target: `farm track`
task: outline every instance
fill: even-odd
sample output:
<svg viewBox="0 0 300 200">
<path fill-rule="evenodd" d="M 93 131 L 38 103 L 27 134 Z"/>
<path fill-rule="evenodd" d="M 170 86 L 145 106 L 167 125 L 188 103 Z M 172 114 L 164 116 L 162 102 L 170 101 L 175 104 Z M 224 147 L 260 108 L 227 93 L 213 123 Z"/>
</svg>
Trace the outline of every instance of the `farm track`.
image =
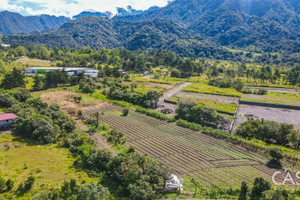
<svg viewBox="0 0 300 200">
<path fill-rule="evenodd" d="M 247 151 L 241 147 L 232 144 L 225 141 L 216 139 L 206 135 L 187 129 L 180 127 L 175 124 L 159 120 L 131 111 L 127 117 L 120 117 L 121 108 L 112 105 L 103 109 L 104 115 L 101 120 L 105 123 L 109 124 L 112 128 L 124 133 L 127 137 L 127 141 L 126 145 L 131 145 L 139 152 L 149 155 L 159 162 L 167 166 L 174 173 L 181 176 L 189 175 L 198 179 L 203 185 L 210 186 L 214 184 L 226 186 L 239 186 L 243 180 L 251 184 L 256 177 L 263 177 L 270 181 L 275 170 L 265 166 L 267 159 L 255 153 Z"/>
</svg>

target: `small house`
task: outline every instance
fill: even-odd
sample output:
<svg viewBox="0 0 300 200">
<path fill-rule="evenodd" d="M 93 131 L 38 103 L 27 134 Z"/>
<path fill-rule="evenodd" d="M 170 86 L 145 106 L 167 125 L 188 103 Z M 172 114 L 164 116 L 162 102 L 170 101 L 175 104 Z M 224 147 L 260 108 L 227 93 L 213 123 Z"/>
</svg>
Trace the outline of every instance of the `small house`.
<svg viewBox="0 0 300 200">
<path fill-rule="evenodd" d="M 16 115 L 12 113 L 0 113 L 0 130 L 6 130 L 10 128 L 11 128 L 12 125 L 16 122 L 19 117 Z"/>
</svg>

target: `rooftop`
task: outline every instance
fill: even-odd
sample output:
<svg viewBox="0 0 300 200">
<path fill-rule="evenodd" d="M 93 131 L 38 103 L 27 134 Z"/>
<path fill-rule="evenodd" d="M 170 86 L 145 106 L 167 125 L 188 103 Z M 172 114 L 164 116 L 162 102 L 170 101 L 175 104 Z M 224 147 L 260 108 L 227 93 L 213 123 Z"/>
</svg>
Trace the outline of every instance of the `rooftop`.
<svg viewBox="0 0 300 200">
<path fill-rule="evenodd" d="M 95 71 L 95 69 L 91 68 L 85 68 L 81 67 L 83 68 L 69 67 L 64 68 L 62 67 L 30 67 L 26 69 L 29 70 L 61 70 L 65 69 L 65 71 L 73 71 L 73 70 L 77 71 L 81 70 L 88 71 Z"/>
<path fill-rule="evenodd" d="M 20 118 L 18 116 L 13 113 L 0 113 L 0 121 L 8 120 Z"/>
</svg>

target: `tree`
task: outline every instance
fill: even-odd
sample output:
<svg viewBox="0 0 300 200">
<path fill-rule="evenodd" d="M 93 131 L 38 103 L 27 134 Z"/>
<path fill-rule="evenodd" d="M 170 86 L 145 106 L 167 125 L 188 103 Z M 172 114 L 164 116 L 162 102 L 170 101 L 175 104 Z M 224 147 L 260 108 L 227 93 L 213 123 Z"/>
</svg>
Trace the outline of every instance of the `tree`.
<svg viewBox="0 0 300 200">
<path fill-rule="evenodd" d="M 269 151 L 269 155 L 271 156 L 273 160 L 277 161 L 281 160 L 284 156 L 284 154 L 282 150 L 278 148 L 271 148 Z"/>
<path fill-rule="evenodd" d="M 25 76 L 24 71 L 15 67 L 14 67 L 12 71 L 4 74 L 4 77 L 2 81 L 1 87 L 3 87 L 5 89 L 11 89 L 19 87 L 25 87 L 26 83 L 25 82 Z"/>
<path fill-rule="evenodd" d="M 293 148 L 298 149 L 300 148 L 300 134 L 299 130 L 297 131 L 293 130 L 292 132 L 288 134 L 288 139 L 291 144 Z"/>
<path fill-rule="evenodd" d="M 297 65 L 291 69 L 292 70 L 288 73 L 287 78 L 288 82 L 289 80 L 290 85 L 296 86 L 294 85 L 300 84 L 300 66 L 299 64 Z"/>
<path fill-rule="evenodd" d="M 180 78 L 181 74 L 180 70 L 176 69 L 172 69 L 170 75 L 172 77 Z"/>
<path fill-rule="evenodd" d="M 155 189 L 154 191 L 150 183 L 142 180 L 139 180 L 137 183 L 131 184 L 128 187 L 129 192 L 130 190 L 130 198 L 134 200 L 150 200 L 154 199 L 155 195 Z"/>
<path fill-rule="evenodd" d="M 251 193 L 251 198 L 249 199 L 253 200 L 257 200 L 262 198 L 262 194 L 263 192 L 271 189 L 271 184 L 262 178 L 256 178 L 253 185 Z"/>
<path fill-rule="evenodd" d="M 248 193 L 249 189 L 246 183 L 244 182 L 242 182 L 241 189 L 241 193 L 240 191 L 239 198 L 237 199 L 242 200 L 247 200 Z"/>
<path fill-rule="evenodd" d="M 126 142 L 126 137 L 124 136 L 125 135 L 115 130 L 111 130 L 107 135 L 107 141 L 112 144 L 114 145 L 118 145 L 123 144 Z"/>
<path fill-rule="evenodd" d="M 77 198 L 77 200 L 104 200 L 108 199 L 110 194 L 108 189 L 104 187 L 100 184 L 96 185 L 93 183 L 91 183 L 87 185 L 81 187 L 81 189 Z"/>
<path fill-rule="evenodd" d="M 33 77 L 34 86 L 33 84 L 33 90 L 36 91 L 42 90 L 43 86 L 43 77 L 37 74 Z"/>
<path fill-rule="evenodd" d="M 219 114 L 213 109 L 203 104 L 198 105 L 194 102 L 188 101 L 180 101 L 178 107 L 176 110 L 176 117 L 179 118 L 192 122 L 197 123 L 203 126 L 206 126 L 216 128 L 220 127 L 225 124 L 225 126 L 228 122 L 224 117 Z"/>
<path fill-rule="evenodd" d="M 158 91 L 149 91 L 147 94 L 147 96 L 150 101 L 151 105 L 153 108 L 157 108 L 157 105 L 159 101 L 159 99 L 162 95 L 163 94 L 156 92 Z"/>
<path fill-rule="evenodd" d="M 19 46 L 15 49 L 19 57 L 24 56 L 26 56 L 27 52 L 26 48 L 23 46 Z"/>
</svg>

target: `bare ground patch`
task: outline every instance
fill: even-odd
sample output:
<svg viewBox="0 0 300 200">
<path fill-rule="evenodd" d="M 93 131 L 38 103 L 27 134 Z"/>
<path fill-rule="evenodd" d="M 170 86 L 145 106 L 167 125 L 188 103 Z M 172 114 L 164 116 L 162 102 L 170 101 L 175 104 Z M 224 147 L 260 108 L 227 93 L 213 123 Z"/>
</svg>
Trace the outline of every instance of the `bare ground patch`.
<svg viewBox="0 0 300 200">
<path fill-rule="evenodd" d="M 238 114 L 237 115 L 237 119 L 235 125 L 235 129 L 236 129 L 238 125 L 246 121 L 247 121 L 247 117 L 250 117 L 259 119 L 263 118 L 267 120 L 270 120 L 275 121 L 280 123 L 284 123 L 293 124 L 295 129 L 300 129 L 300 111 L 296 110 L 292 110 L 275 108 L 264 107 L 258 106 L 244 105 L 240 105 Z"/>
<path fill-rule="evenodd" d="M 87 118 L 101 108 L 105 107 L 105 106 L 109 105 L 109 103 L 96 101 L 88 103 L 77 103 L 73 100 L 73 96 L 77 96 L 81 94 L 79 94 L 71 91 L 60 90 L 57 90 L 53 91 L 48 91 L 41 94 L 40 97 L 43 101 L 49 104 L 58 104 L 62 110 L 69 114 L 71 117 L 75 122 L 79 130 L 81 130 L 87 132 L 89 129 L 87 125 L 82 122 L 82 120 L 77 117 L 77 114 L 79 110 L 81 110 L 83 114 L 83 119 Z M 99 149 L 108 149 L 113 155 L 117 155 L 117 152 L 109 145 L 104 137 L 97 133 L 92 133 L 91 136 L 95 143 L 95 146 Z"/>
<path fill-rule="evenodd" d="M 209 101 L 222 103 L 229 104 L 235 103 L 236 105 L 238 101 L 238 98 L 234 97 L 224 96 L 208 94 L 195 93 L 187 92 L 181 92 L 181 91 L 175 94 L 175 96 L 182 98 L 186 98 L 200 100 L 204 100 Z"/>
</svg>

